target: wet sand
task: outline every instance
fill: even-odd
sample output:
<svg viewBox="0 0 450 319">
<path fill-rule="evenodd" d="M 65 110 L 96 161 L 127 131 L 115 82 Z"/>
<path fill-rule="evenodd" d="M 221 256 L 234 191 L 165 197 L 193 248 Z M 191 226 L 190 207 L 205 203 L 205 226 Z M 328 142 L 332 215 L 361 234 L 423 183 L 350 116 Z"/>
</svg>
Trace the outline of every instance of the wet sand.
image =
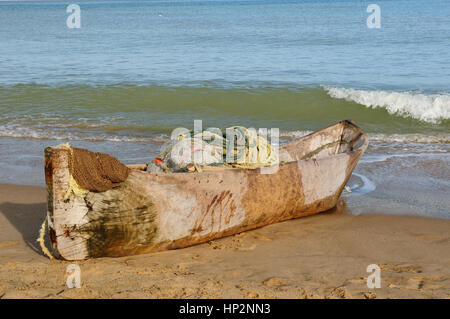
<svg viewBox="0 0 450 319">
<path fill-rule="evenodd" d="M 66 268 L 71 262 L 50 260 L 43 256 L 36 240 L 40 225 L 45 216 L 46 208 L 45 188 L 28 186 L 0 185 L 0 298 L 450 298 L 450 220 L 417 217 L 368 214 L 353 216 L 347 212 L 344 201 L 336 209 L 317 215 L 276 224 L 189 248 L 152 254 L 117 258 L 102 258 L 76 262 L 81 268 L 81 289 L 69 289 L 66 285 Z M 366 267 L 371 264 L 377 264 L 381 269 L 381 288 L 369 289 L 366 284 L 367 276 Z"/>
</svg>

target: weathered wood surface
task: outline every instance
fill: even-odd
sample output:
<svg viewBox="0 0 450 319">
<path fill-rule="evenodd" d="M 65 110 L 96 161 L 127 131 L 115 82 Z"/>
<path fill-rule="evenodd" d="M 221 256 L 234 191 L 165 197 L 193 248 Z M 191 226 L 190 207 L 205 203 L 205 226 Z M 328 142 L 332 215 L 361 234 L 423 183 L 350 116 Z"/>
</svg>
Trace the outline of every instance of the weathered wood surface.
<svg viewBox="0 0 450 319">
<path fill-rule="evenodd" d="M 238 169 L 205 171 L 201 173 L 151 173 L 133 169 L 127 180 L 118 187 L 104 192 L 90 192 L 83 198 L 71 194 L 68 200 L 63 200 L 69 186 L 70 177 L 68 151 L 62 148 L 46 148 L 46 178 L 48 190 L 49 231 L 53 249 L 58 257 L 68 260 L 78 260 L 93 257 L 130 255 L 185 247 L 281 221 L 322 212 L 335 206 L 342 191 L 359 159 L 368 145 L 367 136 L 357 127 L 346 120 L 327 128 L 296 140 L 280 148 L 280 160 L 286 162 L 273 170 L 271 175 L 267 171 Z"/>
</svg>

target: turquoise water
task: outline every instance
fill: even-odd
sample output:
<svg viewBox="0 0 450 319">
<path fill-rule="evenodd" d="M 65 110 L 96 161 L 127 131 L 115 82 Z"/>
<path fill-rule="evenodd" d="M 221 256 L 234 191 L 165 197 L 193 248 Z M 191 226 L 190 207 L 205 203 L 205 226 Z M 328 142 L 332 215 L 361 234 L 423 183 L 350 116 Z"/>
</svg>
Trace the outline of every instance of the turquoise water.
<svg viewBox="0 0 450 319">
<path fill-rule="evenodd" d="M 122 1 L 80 2 L 82 23 L 80 30 L 66 28 L 66 5 L 72 2 L 1 2 L 0 9 L 1 67 L 1 85 L 33 83 L 58 85 L 67 84 L 111 84 L 124 83 L 144 85 L 156 84 L 183 85 L 189 84 L 204 86 L 209 82 L 225 85 L 236 82 L 244 86 L 269 83 L 283 85 L 287 83 L 308 87 L 321 85 L 382 90 L 417 90 L 431 92 L 448 92 L 450 88 L 449 50 L 450 46 L 450 6 L 447 0 L 416 1 L 377 1 L 381 9 L 382 24 L 380 29 L 369 29 L 366 25 L 368 1 L 244 1 Z"/>
<path fill-rule="evenodd" d="M 262 127 L 277 127 L 292 132 L 314 130 L 344 118 L 353 118 L 366 130 L 373 133 L 438 135 L 435 140 L 448 140 L 450 109 L 450 6 L 447 1 L 378 1 L 381 11 L 381 29 L 369 29 L 366 24 L 368 2 L 354 1 L 81 1 L 81 29 L 69 29 L 66 24 L 68 2 L 0 2 L 0 112 L 0 136 L 33 138 L 112 139 L 131 141 L 166 133 L 175 127 L 191 125 L 194 118 L 203 119 L 207 125 L 224 127 L 241 120 L 243 125 Z"/>
<path fill-rule="evenodd" d="M 0 1 L 0 182 L 43 185 L 42 154 L 44 146 L 66 142 L 113 154 L 126 162 L 143 162 L 156 155 L 161 144 L 175 127 L 192 128 L 194 119 L 202 119 L 204 127 L 223 127 L 238 125 L 260 128 L 279 127 L 284 139 L 297 137 L 344 119 L 352 119 L 370 135 L 371 145 L 366 154 L 370 160 L 358 166 L 357 173 L 367 178 L 377 186 L 370 194 L 361 195 L 358 207 L 382 207 L 388 203 L 403 213 L 446 217 L 450 204 L 445 194 L 449 188 L 450 102 L 450 4 L 447 0 L 375 1 L 381 7 L 381 29 L 369 29 L 366 24 L 368 1 L 212 1 L 77 1 L 81 9 L 81 29 L 69 29 L 66 25 L 68 1 L 40 2 Z M 367 189 L 367 185 L 355 175 L 355 188 Z M 395 187 L 401 179 L 399 186 L 411 184 L 408 191 Z M 381 176 L 390 176 L 392 183 L 379 187 L 389 179 Z M 420 192 L 428 193 L 426 201 Z"/>
</svg>

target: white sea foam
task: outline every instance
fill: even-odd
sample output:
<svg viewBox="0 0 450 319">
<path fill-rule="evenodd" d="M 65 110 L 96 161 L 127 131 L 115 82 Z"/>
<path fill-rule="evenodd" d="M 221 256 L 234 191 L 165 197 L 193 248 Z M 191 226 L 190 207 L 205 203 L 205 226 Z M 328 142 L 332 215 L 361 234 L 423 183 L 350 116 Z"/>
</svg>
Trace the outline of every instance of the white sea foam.
<svg viewBox="0 0 450 319">
<path fill-rule="evenodd" d="M 397 143 L 407 142 L 428 144 L 429 143 L 450 143 L 450 134 L 436 134 L 432 135 L 418 134 L 410 133 L 412 134 L 385 134 L 369 133 L 368 135 L 370 141 L 387 142 L 394 143 L 399 142 Z"/>
<path fill-rule="evenodd" d="M 350 190 L 352 191 L 351 195 L 364 195 L 374 191 L 376 188 L 376 184 L 367 177 L 363 175 L 353 172 L 353 175 L 358 176 L 361 181 L 361 185 L 356 184 L 356 185 L 349 186 Z"/>
<path fill-rule="evenodd" d="M 0 137 L 39 139 L 62 140 L 95 141 L 124 142 L 147 142 L 160 144 L 166 142 L 170 137 L 166 134 L 157 134 L 153 136 L 118 135 L 114 135 L 106 132 L 100 133 L 95 131 L 63 130 L 62 128 L 54 129 L 46 127 L 25 127 L 18 125 L 10 125 L 0 125 Z M 450 143 L 450 134 L 439 133 L 428 135 L 418 133 L 404 134 L 396 134 L 368 133 L 369 139 L 372 142 L 407 143 L 420 143 L 424 144 L 435 143 Z M 280 133 L 280 139 L 285 140 L 283 144 L 290 140 L 302 137 L 312 133 L 314 131 L 304 130 L 283 131 L 283 129 Z"/>
<path fill-rule="evenodd" d="M 390 114 L 397 115 L 404 117 L 411 117 L 426 122 L 439 124 L 442 120 L 446 120 L 450 118 L 450 95 L 446 94 L 439 94 L 429 95 L 406 92 L 393 92 L 377 90 L 376 91 L 360 90 L 346 88 L 324 87 L 330 97 L 344 99 L 348 101 L 352 101 L 370 108 L 385 108 Z"/>
<path fill-rule="evenodd" d="M 8 125 L 4 126 L 0 126 L 0 137 L 23 138 L 45 140 L 58 140 L 81 141 L 86 141 L 95 142 L 99 141 L 114 142 L 145 142 L 161 144 L 168 138 L 165 134 L 153 137 L 131 136 L 123 136 L 104 134 L 100 134 L 92 132 L 85 132 L 87 133 L 79 132 L 62 131 L 39 128 L 20 127 L 16 126 L 12 127 Z"/>
</svg>

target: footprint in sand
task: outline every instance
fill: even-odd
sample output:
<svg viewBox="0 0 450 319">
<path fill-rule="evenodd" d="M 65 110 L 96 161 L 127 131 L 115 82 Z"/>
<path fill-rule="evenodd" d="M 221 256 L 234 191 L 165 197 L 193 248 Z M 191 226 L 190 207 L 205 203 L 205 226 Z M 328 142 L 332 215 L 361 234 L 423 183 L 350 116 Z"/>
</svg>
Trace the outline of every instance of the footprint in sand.
<svg viewBox="0 0 450 319">
<path fill-rule="evenodd" d="M 398 273 L 408 272 L 409 273 L 422 273 L 422 269 L 419 265 L 409 264 L 382 264 L 380 267 L 382 271 L 392 271 Z"/>
<path fill-rule="evenodd" d="M 234 237 L 231 242 L 231 243 L 224 241 L 219 242 L 215 241 L 212 241 L 208 242 L 208 246 L 209 245 L 211 249 L 227 250 L 242 251 L 250 251 L 255 249 L 257 244 L 253 244 L 249 246 L 244 246 L 241 237 L 243 236 L 237 236 L 239 237 Z"/>
<path fill-rule="evenodd" d="M 408 279 L 407 284 L 405 288 L 405 289 L 416 290 L 422 289 L 422 288 L 424 284 L 424 278 L 420 277 L 416 277 Z"/>
<path fill-rule="evenodd" d="M 331 291 L 330 296 L 333 297 L 341 298 L 346 299 L 352 298 L 352 295 L 343 287 L 339 287 L 335 288 Z"/>
<path fill-rule="evenodd" d="M 246 298 L 252 299 L 256 299 L 259 298 L 259 294 L 255 292 L 249 292 L 251 293 L 247 294 Z"/>
<path fill-rule="evenodd" d="M 225 249 L 225 246 L 221 243 L 214 241 L 210 241 L 207 243 L 210 247 L 210 248 L 215 250 L 218 249 L 220 250 Z"/>
<path fill-rule="evenodd" d="M 258 240 L 263 241 L 272 241 L 272 239 L 263 235 L 259 233 L 253 233 L 253 237 Z"/>
<path fill-rule="evenodd" d="M 282 277 L 272 277 L 262 282 L 262 284 L 266 286 L 277 287 L 284 286 L 288 285 L 289 281 L 289 279 Z"/>
<path fill-rule="evenodd" d="M 369 299 L 374 299 L 376 298 L 376 294 L 372 292 L 365 292 L 367 293 L 363 293 L 364 298 Z"/>
</svg>

